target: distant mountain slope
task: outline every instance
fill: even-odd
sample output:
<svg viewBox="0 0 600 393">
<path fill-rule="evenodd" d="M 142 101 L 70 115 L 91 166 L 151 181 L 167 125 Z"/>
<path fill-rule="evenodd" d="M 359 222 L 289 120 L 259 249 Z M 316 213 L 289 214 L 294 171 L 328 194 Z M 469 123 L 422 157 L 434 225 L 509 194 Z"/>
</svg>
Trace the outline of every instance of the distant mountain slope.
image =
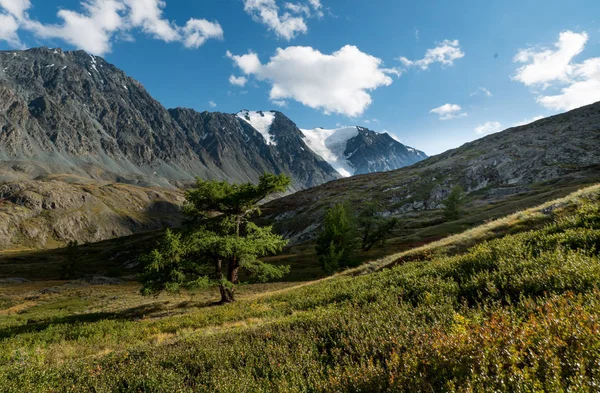
<svg viewBox="0 0 600 393">
<path fill-rule="evenodd" d="M 180 226 L 183 220 L 180 207 L 184 199 L 182 193 L 178 191 L 153 188 L 147 188 L 124 184 L 97 185 L 93 184 L 67 184 L 61 181 L 23 181 L 0 184 L 0 250 L 51 248 L 63 246 L 66 242 L 76 240 L 80 243 L 94 242 L 172 226 Z"/>
<path fill-rule="evenodd" d="M 427 217 L 426 220 L 439 220 L 441 215 L 434 216 L 425 212 L 443 208 L 443 202 L 454 185 L 460 185 L 467 191 L 470 202 L 469 209 L 476 209 L 481 206 L 491 206 L 515 195 L 542 188 L 549 189 L 575 184 L 589 184 L 600 181 L 600 102 L 579 109 L 493 134 L 408 167 L 388 172 L 362 175 L 329 183 L 285 197 L 270 203 L 265 207 L 266 217 L 274 219 L 282 232 L 295 240 L 300 240 L 312 237 L 328 207 L 337 202 L 346 200 L 358 209 L 367 201 L 380 201 L 384 214 L 401 217 Z"/>
<path fill-rule="evenodd" d="M 190 183 L 197 177 L 238 182 L 256 181 L 263 172 L 286 173 L 292 178 L 292 191 L 315 186 L 342 176 L 307 146 L 305 136 L 292 121 L 280 112 L 257 112 L 243 111 L 237 114 L 211 113 L 179 108 L 168 110 L 150 96 L 141 84 L 101 58 L 80 51 L 64 52 L 59 49 L 37 48 L 24 51 L 0 51 L 0 181 L 43 179 L 63 173 L 63 180 L 86 178 L 151 186 L 172 187 Z M 355 150 L 362 153 L 347 157 L 357 173 L 385 170 L 416 162 L 396 141 L 371 142 L 387 137 L 363 130 L 354 138 Z"/>
<path fill-rule="evenodd" d="M 363 127 L 354 126 L 335 129 L 328 129 L 318 128 L 311 130 L 302 130 L 308 145 L 313 151 L 322 157 L 338 171 L 344 177 L 361 174 L 387 171 L 409 166 L 428 157 L 425 153 L 404 145 L 391 137 L 388 133 L 378 133 Z"/>
<path fill-rule="evenodd" d="M 196 177 L 234 181 L 256 181 L 263 172 L 287 173 L 293 180 L 293 189 L 301 189 L 335 179 L 340 176 L 325 162 L 309 150 L 302 140 L 300 131 L 281 113 L 276 114 L 278 124 L 282 124 L 278 137 L 283 142 L 278 146 L 267 144 L 260 132 L 233 114 L 203 113 L 182 109 L 168 111 L 148 94 L 141 84 L 101 58 L 89 55 L 82 51 L 64 52 L 59 49 L 38 48 L 25 51 L 0 51 L 0 180 L 16 180 L 42 178 L 60 173 L 81 177 L 147 185 L 173 186 L 191 182 Z"/>
</svg>

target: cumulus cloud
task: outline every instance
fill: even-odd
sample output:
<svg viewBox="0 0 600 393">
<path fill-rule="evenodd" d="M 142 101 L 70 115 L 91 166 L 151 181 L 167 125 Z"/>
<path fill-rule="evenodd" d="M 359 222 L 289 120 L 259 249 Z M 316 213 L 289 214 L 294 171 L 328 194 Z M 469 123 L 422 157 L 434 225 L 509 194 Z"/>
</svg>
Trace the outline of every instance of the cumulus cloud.
<svg viewBox="0 0 600 393">
<path fill-rule="evenodd" d="M 229 78 L 229 83 L 235 86 L 242 87 L 244 87 L 248 81 L 246 77 L 243 76 L 237 77 L 235 75 L 231 75 Z"/>
<path fill-rule="evenodd" d="M 2 8 L 15 17 L 19 20 L 24 18 L 25 11 L 27 11 L 31 6 L 30 0 L 0 0 L 0 8 Z"/>
<path fill-rule="evenodd" d="M 560 32 L 559 38 L 552 48 L 530 48 L 519 51 L 513 60 L 518 63 L 525 63 L 517 71 L 512 79 L 534 88 L 540 88 L 545 92 L 536 98 L 537 102 L 548 109 L 557 110 L 569 110 L 589 104 L 600 101 L 600 58 L 589 58 L 580 63 L 575 61 L 575 57 L 583 52 L 589 37 L 586 32 L 578 33 L 570 31 Z"/>
<path fill-rule="evenodd" d="M 495 121 L 489 121 L 475 128 L 476 133 L 481 135 L 494 133 L 500 131 L 502 126 L 499 122 Z"/>
<path fill-rule="evenodd" d="M 183 42 L 186 47 L 196 49 L 203 45 L 208 39 L 223 39 L 224 33 L 222 28 L 219 23 L 209 21 L 202 19 L 190 19 L 182 29 L 183 37 Z"/>
<path fill-rule="evenodd" d="M 213 101 L 209 101 L 209 106 L 212 108 L 216 108 L 217 106 L 217 104 Z"/>
<path fill-rule="evenodd" d="M 430 110 L 430 113 L 433 113 L 439 115 L 440 120 L 448 120 L 461 117 L 466 117 L 468 113 L 462 112 L 461 106 L 454 104 L 447 103 L 439 107 Z"/>
<path fill-rule="evenodd" d="M 76 47 L 81 48 L 93 54 L 103 54 L 110 51 L 112 37 L 125 23 L 120 13 L 126 8 L 119 0 L 95 0 L 82 3 L 83 13 L 63 9 L 58 12 L 57 16 L 62 20 L 61 24 L 48 25 L 32 20 L 23 21 L 22 27 L 32 31 L 38 38 L 47 39 L 61 39 Z"/>
<path fill-rule="evenodd" d="M 559 40 L 555 45 L 555 49 L 543 49 L 537 50 L 532 48 L 519 51 L 513 60 L 520 63 L 528 63 L 518 69 L 514 79 L 528 86 L 539 84 L 546 84 L 557 81 L 568 82 L 569 76 L 574 70 L 571 63 L 574 57 L 582 52 L 588 39 L 587 33 L 578 34 L 570 31 L 560 33 Z"/>
<path fill-rule="evenodd" d="M 458 40 L 445 40 L 434 48 L 428 49 L 424 57 L 418 60 L 410 60 L 405 57 L 397 58 L 406 68 L 415 67 L 419 68 L 423 70 L 428 70 L 429 66 L 435 63 L 439 63 L 445 66 L 452 66 L 455 60 L 462 58 L 466 55 L 462 51 Z"/>
<path fill-rule="evenodd" d="M 62 9 L 56 13 L 61 23 L 51 24 L 45 24 L 30 18 L 27 12 L 31 5 L 30 0 L 0 0 L 0 9 L 4 11 L 0 16 L 12 16 L 18 23 L 18 28 L 30 31 L 39 39 L 61 39 L 72 45 L 94 54 L 101 55 L 109 52 L 115 39 L 121 37 L 130 37 L 131 30 L 138 29 L 154 38 L 167 42 L 180 42 L 188 48 L 197 48 L 203 44 L 209 39 L 223 39 L 223 31 L 218 22 L 212 22 L 202 19 L 191 19 L 183 26 L 179 26 L 163 17 L 163 12 L 166 2 L 162 0 L 84 0 L 80 3 L 81 11 Z M 12 35 L 4 34 L 0 35 L 0 39 L 4 39 L 15 47 L 19 41 L 16 32 Z"/>
<path fill-rule="evenodd" d="M 11 46 L 15 48 L 22 49 L 24 46 L 20 40 L 17 33 L 19 26 L 18 22 L 13 15 L 0 14 L 0 41 L 4 41 L 8 42 Z"/>
<path fill-rule="evenodd" d="M 313 48 L 296 46 L 277 50 L 275 55 L 266 64 L 262 64 L 257 55 L 251 52 L 244 55 L 233 55 L 228 51 L 227 55 L 243 72 L 271 85 L 270 98 L 272 102 L 294 100 L 312 108 L 322 110 L 325 114 L 338 113 L 353 117 L 360 116 L 372 102 L 370 91 L 392 84 L 393 80 L 389 75 L 390 71 L 382 67 L 382 60 L 362 52 L 357 47 L 348 45 L 331 54 L 325 54 Z"/>
<path fill-rule="evenodd" d="M 323 17 L 322 6 L 319 0 L 309 0 L 306 2 L 287 2 L 283 4 L 286 11 L 282 12 L 277 4 L 276 0 L 244 0 L 244 10 L 256 21 L 263 24 L 278 37 L 289 41 L 300 34 L 307 34 L 308 28 L 305 19 L 314 16 Z"/>
<path fill-rule="evenodd" d="M 562 88 L 559 94 L 542 96 L 538 97 L 537 100 L 542 106 L 554 110 L 570 110 L 596 102 L 600 100 L 600 58 L 593 58 L 587 60 L 581 64 L 577 64 L 574 71 L 571 76 L 571 79 L 568 86 Z"/>
</svg>

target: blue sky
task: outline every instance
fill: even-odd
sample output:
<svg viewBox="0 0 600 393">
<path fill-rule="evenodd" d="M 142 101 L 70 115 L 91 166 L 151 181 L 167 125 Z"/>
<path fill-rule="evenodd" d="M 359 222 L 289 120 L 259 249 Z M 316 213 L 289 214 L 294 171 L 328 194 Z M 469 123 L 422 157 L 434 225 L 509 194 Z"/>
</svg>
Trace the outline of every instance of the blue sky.
<svg viewBox="0 0 600 393">
<path fill-rule="evenodd" d="M 404 143 L 433 155 L 529 119 L 550 115 L 600 100 L 600 2 L 596 0 L 445 1 L 353 0 L 217 0 L 187 1 L 173 0 L 0 0 L 0 50 L 41 46 L 83 49 L 102 56 L 139 81 L 166 107 L 181 107 L 234 113 L 241 109 L 281 110 L 302 128 L 362 125 L 375 130 L 392 132 Z"/>
</svg>

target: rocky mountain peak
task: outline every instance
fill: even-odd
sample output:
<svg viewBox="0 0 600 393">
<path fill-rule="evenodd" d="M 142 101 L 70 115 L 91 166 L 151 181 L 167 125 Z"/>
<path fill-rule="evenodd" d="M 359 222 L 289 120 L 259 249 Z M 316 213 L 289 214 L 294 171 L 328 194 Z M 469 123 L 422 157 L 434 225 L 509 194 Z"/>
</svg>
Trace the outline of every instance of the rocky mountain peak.
<svg viewBox="0 0 600 393">
<path fill-rule="evenodd" d="M 193 182 L 195 177 L 236 181 L 256 181 L 263 172 L 286 173 L 292 177 L 294 191 L 339 178 L 340 174 L 320 152 L 309 146 L 306 136 L 295 123 L 279 111 L 256 111 L 244 110 L 234 114 L 203 112 L 181 108 L 167 110 L 146 91 L 143 85 L 100 57 L 81 51 L 63 51 L 59 48 L 40 47 L 23 51 L 0 51 L 0 180 L 12 180 L 56 177 L 71 181 L 82 178 L 171 187 Z M 399 160 L 389 165 L 364 165 L 355 157 L 349 157 L 356 173 L 373 170 L 392 168 L 402 164 Z M 370 161 L 385 160 L 377 154 L 390 155 L 390 150 L 368 150 Z M 370 146 L 375 135 L 364 140 Z"/>
</svg>

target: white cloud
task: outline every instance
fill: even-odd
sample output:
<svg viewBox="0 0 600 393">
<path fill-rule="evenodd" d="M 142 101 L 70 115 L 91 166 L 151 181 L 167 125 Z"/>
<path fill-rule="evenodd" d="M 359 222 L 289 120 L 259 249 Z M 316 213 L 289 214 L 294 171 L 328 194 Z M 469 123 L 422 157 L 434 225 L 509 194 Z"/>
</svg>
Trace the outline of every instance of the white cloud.
<svg viewBox="0 0 600 393">
<path fill-rule="evenodd" d="M 322 11 L 323 6 L 322 8 L 321 0 L 308 0 L 314 11 L 317 17 L 322 18 L 324 15 Z"/>
<path fill-rule="evenodd" d="M 232 55 L 228 51 L 227 55 L 245 74 L 254 76 L 259 80 L 271 83 L 270 98 L 272 102 L 292 99 L 312 108 L 321 110 L 325 113 L 338 113 L 353 117 L 360 116 L 372 102 L 369 92 L 383 86 L 387 86 L 393 83 L 389 70 L 382 68 L 382 60 L 362 52 L 357 47 L 348 45 L 329 55 L 312 48 L 295 46 L 277 50 L 275 55 L 266 64 L 262 64 L 257 55 L 251 52 L 243 56 Z"/>
<path fill-rule="evenodd" d="M 274 0 L 244 0 L 244 9 L 254 20 L 264 24 L 280 38 L 290 40 L 294 38 L 299 34 L 303 34 L 307 33 L 308 29 L 303 17 L 298 16 L 294 16 L 287 12 L 281 15 L 279 13 L 279 8 Z"/>
<path fill-rule="evenodd" d="M 19 20 L 24 18 L 25 11 L 32 7 L 31 6 L 30 0 L 0 0 L 0 8 L 4 8 L 8 13 L 14 16 Z"/>
<path fill-rule="evenodd" d="M 569 31 L 560 32 L 558 41 L 554 45 L 554 49 L 532 48 L 519 51 L 514 58 L 514 62 L 527 63 L 519 68 L 512 79 L 531 87 L 541 87 L 545 93 L 537 96 L 537 102 L 548 109 L 557 110 L 569 110 L 589 104 L 600 101 L 600 57 L 590 58 L 580 63 L 575 62 L 574 58 L 583 52 L 589 37 L 586 32 L 576 33 Z M 554 89 L 555 93 L 547 93 L 548 89 Z"/>
<path fill-rule="evenodd" d="M 82 0 L 80 4 L 81 8 L 80 12 L 67 9 L 58 10 L 57 16 L 62 22 L 58 24 L 44 24 L 29 18 L 26 11 L 32 6 L 29 0 L 0 0 L 0 8 L 10 14 L 18 21 L 18 28 L 30 31 L 39 39 L 61 39 L 72 45 L 94 54 L 101 55 L 111 51 L 112 44 L 115 39 L 125 37 L 127 41 L 133 40 L 130 32 L 134 29 L 138 29 L 155 38 L 168 42 L 182 42 L 187 48 L 197 48 L 209 39 L 223 39 L 223 31 L 218 22 L 212 22 L 202 19 L 190 19 L 185 26 L 179 26 L 165 19 L 162 14 L 167 2 L 160 0 Z M 9 42 L 15 47 L 18 43 L 13 36 Z M 0 37 L 8 41 L 5 36 Z"/>
<path fill-rule="evenodd" d="M 299 2 L 288 2 L 284 3 L 284 7 L 287 11 L 281 13 L 280 8 L 277 4 L 276 0 L 244 0 L 244 10 L 256 21 L 263 24 L 278 37 L 289 41 L 300 34 L 306 34 L 308 30 L 305 19 L 314 16 L 321 18 L 323 17 L 322 6 L 320 0 L 309 0 L 303 3 Z"/>
<path fill-rule="evenodd" d="M 532 123 L 536 121 L 544 118 L 544 116 L 540 115 L 539 116 L 535 116 L 531 118 L 523 120 L 514 124 L 513 127 L 516 127 L 526 125 Z"/>
<path fill-rule="evenodd" d="M 545 107 L 554 110 L 569 110 L 573 109 L 600 101 L 600 58 L 591 58 L 580 64 L 576 65 L 569 85 L 561 89 L 560 94 L 537 97 L 537 101 Z"/>
<path fill-rule="evenodd" d="M 146 33 L 166 42 L 179 41 L 181 37 L 176 26 L 167 20 L 163 18 L 162 10 L 167 4 L 162 0 L 123 0 L 130 10 L 129 16 L 129 20 L 132 25 L 140 28 Z"/>
<path fill-rule="evenodd" d="M 304 4 L 300 4 L 290 3 L 289 2 L 284 4 L 284 7 L 289 10 L 293 13 L 299 14 L 303 14 L 307 16 L 311 16 L 311 10 L 309 6 Z"/>
<path fill-rule="evenodd" d="M 48 39 L 58 38 L 94 54 L 103 54 L 110 51 L 112 35 L 123 26 L 124 21 L 120 13 L 125 7 L 119 0 L 93 0 L 82 3 L 83 13 L 62 9 L 57 14 L 63 23 L 59 25 L 46 25 L 36 21 L 28 20 L 23 22 L 23 27 L 34 32 L 37 38 Z"/>
<path fill-rule="evenodd" d="M 424 58 L 417 60 L 410 60 L 405 57 L 397 58 L 405 67 L 417 67 L 423 70 L 427 70 L 431 64 L 440 63 L 444 66 L 452 66 L 455 60 L 459 59 L 465 56 L 460 47 L 459 40 L 445 40 L 437 46 L 426 51 Z"/>
<path fill-rule="evenodd" d="M 470 94 L 470 96 L 474 96 L 480 93 L 483 93 L 485 96 L 490 97 L 492 96 L 492 94 L 489 90 L 484 87 L 479 87 L 476 91 Z"/>
<path fill-rule="evenodd" d="M 217 104 L 213 101 L 209 101 L 209 106 L 212 108 L 216 108 L 217 106 Z"/>
<path fill-rule="evenodd" d="M 257 73 L 261 70 L 262 65 L 258 57 L 255 53 L 251 52 L 247 54 L 243 55 L 234 55 L 229 51 L 226 52 L 226 57 L 232 59 L 237 66 L 247 75 Z"/>
<path fill-rule="evenodd" d="M 545 84 L 556 81 L 568 82 L 569 76 L 573 71 L 572 59 L 577 55 L 582 52 L 588 39 L 588 35 L 585 33 L 579 34 L 568 31 L 560 33 L 559 40 L 555 45 L 556 49 L 554 50 L 549 49 L 536 51 L 536 49 L 532 48 L 519 51 L 513 60 L 520 63 L 529 63 L 519 68 L 516 75 L 512 78 L 528 86 L 539 84 Z"/>
<path fill-rule="evenodd" d="M 204 44 L 209 39 L 223 39 L 224 31 L 218 22 L 211 22 L 206 20 L 190 19 L 182 30 L 184 36 L 183 43 L 188 48 L 198 48 Z"/>
<path fill-rule="evenodd" d="M 244 87 L 248 81 L 246 77 L 243 76 L 237 77 L 234 75 L 232 75 L 229 77 L 229 81 L 232 85 L 240 87 Z"/>
<path fill-rule="evenodd" d="M 483 124 L 475 128 L 475 132 L 478 134 L 487 134 L 494 133 L 500 131 L 502 127 L 500 123 L 496 121 L 491 121 Z"/>
<path fill-rule="evenodd" d="M 430 113 L 434 113 L 439 115 L 440 120 L 448 120 L 461 117 L 466 117 L 468 113 L 462 112 L 462 107 L 456 104 L 451 104 L 447 103 L 439 107 L 430 110 Z"/>
<path fill-rule="evenodd" d="M 16 48 L 22 49 L 24 46 L 20 40 L 17 33 L 19 26 L 18 22 L 13 15 L 0 14 L 0 41 L 5 41 L 13 47 Z"/>
</svg>

